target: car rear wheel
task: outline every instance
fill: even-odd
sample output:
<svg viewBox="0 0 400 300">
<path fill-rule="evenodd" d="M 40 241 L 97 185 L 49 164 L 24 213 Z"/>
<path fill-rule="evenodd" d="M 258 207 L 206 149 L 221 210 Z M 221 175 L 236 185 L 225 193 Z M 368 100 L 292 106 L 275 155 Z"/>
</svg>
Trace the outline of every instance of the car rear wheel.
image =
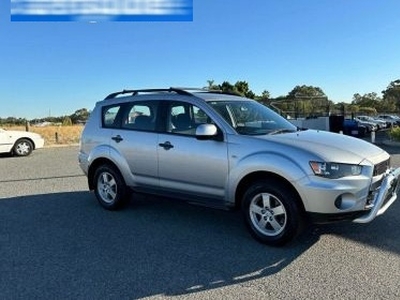
<svg viewBox="0 0 400 300">
<path fill-rule="evenodd" d="M 15 144 L 12 151 L 14 155 L 19 156 L 26 156 L 30 155 L 33 150 L 33 146 L 32 142 L 27 139 L 19 139 Z"/>
<path fill-rule="evenodd" d="M 94 191 L 97 199 L 102 206 L 106 209 L 111 210 L 115 210 L 120 208 L 127 203 L 127 188 L 123 178 L 119 171 L 115 167 L 108 165 L 104 165 L 99 167 L 96 171 L 94 175 Z"/>
<path fill-rule="evenodd" d="M 247 226 L 254 238 L 265 244 L 275 246 L 280 246 L 288 242 L 298 235 L 302 226 L 302 212 L 298 207 L 296 194 L 279 182 L 274 182 L 260 181 L 255 183 L 248 189 L 244 195 L 242 203 L 242 209 Z"/>
</svg>

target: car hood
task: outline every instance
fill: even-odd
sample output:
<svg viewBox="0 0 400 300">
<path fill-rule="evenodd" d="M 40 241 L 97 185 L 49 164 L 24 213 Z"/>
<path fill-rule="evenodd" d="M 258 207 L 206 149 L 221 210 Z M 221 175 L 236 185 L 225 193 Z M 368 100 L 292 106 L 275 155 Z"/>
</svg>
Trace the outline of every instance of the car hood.
<svg viewBox="0 0 400 300">
<path fill-rule="evenodd" d="M 317 155 L 325 161 L 359 164 L 366 160 L 370 161 L 373 165 L 390 157 L 388 153 L 382 149 L 370 143 L 360 139 L 344 135 L 325 131 L 309 130 L 305 130 L 296 132 L 262 136 L 262 138 L 270 140 L 285 145 L 303 150 Z"/>
</svg>

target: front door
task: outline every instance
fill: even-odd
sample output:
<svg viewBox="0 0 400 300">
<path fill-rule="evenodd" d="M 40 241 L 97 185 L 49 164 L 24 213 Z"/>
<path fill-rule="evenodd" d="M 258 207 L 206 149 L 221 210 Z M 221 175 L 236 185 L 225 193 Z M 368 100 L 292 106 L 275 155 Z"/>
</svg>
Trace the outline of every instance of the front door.
<svg viewBox="0 0 400 300">
<path fill-rule="evenodd" d="M 210 118 L 201 110 L 195 106 L 182 102 L 172 102 L 168 105 L 166 122 L 168 122 L 167 129 L 165 134 L 159 134 L 158 141 L 159 175 L 161 188 L 195 197 L 208 198 L 216 198 L 223 201 L 228 172 L 227 145 L 224 141 L 210 140 L 200 140 L 196 139 L 195 134 L 196 127 L 202 123 L 211 122 Z"/>
</svg>

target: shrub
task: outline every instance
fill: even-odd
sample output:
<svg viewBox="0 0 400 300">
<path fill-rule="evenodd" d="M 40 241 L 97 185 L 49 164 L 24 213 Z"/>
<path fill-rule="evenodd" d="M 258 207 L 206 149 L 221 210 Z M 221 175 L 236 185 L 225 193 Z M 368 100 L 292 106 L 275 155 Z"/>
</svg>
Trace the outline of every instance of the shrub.
<svg viewBox="0 0 400 300">
<path fill-rule="evenodd" d="M 67 117 L 64 118 L 62 122 L 62 125 L 65 126 L 72 126 L 72 122 L 71 118 L 67 116 Z"/>
<path fill-rule="evenodd" d="M 397 128 L 392 128 L 388 133 L 391 140 L 395 141 L 400 142 L 400 127 L 395 127 Z"/>
</svg>

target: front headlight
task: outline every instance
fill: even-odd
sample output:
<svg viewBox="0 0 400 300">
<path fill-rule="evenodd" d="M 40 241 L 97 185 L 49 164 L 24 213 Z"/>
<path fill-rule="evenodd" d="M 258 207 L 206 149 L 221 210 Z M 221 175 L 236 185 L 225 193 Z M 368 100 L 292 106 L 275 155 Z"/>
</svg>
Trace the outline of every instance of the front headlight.
<svg viewBox="0 0 400 300">
<path fill-rule="evenodd" d="M 332 179 L 342 178 L 348 176 L 356 176 L 362 174 L 362 166 L 358 165 L 349 164 L 335 163 L 322 162 L 310 161 L 310 165 L 315 175 L 324 177 Z"/>
</svg>

